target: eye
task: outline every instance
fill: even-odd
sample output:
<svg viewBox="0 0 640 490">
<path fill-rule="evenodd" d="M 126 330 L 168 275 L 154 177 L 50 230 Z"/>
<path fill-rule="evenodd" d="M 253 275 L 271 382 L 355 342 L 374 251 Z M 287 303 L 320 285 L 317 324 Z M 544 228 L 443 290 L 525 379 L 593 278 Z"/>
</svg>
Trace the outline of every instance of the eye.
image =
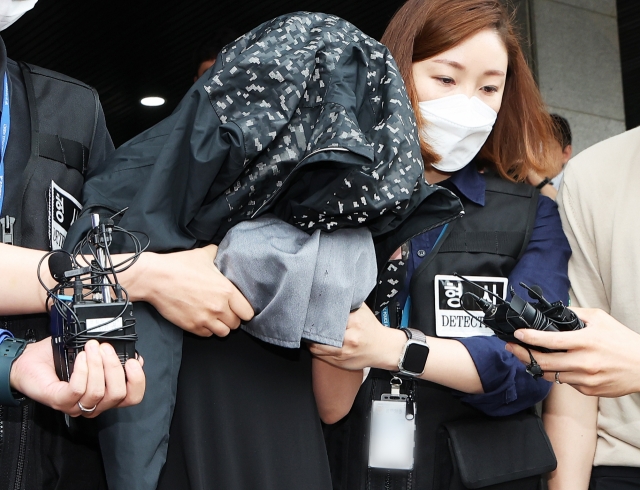
<svg viewBox="0 0 640 490">
<path fill-rule="evenodd" d="M 483 91 L 483 92 L 488 94 L 495 93 L 498 91 L 498 87 L 494 86 L 485 86 L 480 89 Z"/>
<path fill-rule="evenodd" d="M 433 77 L 441 83 L 446 86 L 455 85 L 455 80 L 449 77 Z"/>
</svg>

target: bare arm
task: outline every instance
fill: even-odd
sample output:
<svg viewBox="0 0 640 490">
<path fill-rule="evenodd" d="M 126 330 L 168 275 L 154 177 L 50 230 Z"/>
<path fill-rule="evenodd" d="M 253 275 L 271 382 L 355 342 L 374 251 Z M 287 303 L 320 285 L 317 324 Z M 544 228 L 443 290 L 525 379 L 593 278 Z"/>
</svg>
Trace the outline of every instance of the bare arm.
<svg viewBox="0 0 640 490">
<path fill-rule="evenodd" d="M 556 188 L 549 183 L 540 188 L 541 194 L 550 198 L 555 201 L 557 197 L 558 192 Z M 543 182 L 544 178 L 539 176 L 537 173 L 532 170 L 527 177 L 527 182 L 532 186 L 536 187 Z"/>
<path fill-rule="evenodd" d="M 351 408 L 362 382 L 363 376 L 363 370 L 350 371 L 334 366 L 315 356 L 312 360 L 313 388 L 320 419 L 327 424 L 332 424 L 337 422 L 347 415 Z"/>
<path fill-rule="evenodd" d="M 550 394 L 544 403 L 543 417 L 545 428 L 548 434 L 558 461 L 558 467 L 550 476 L 548 483 L 549 490 L 587 490 L 593 463 L 597 438 L 596 427 L 596 422 L 598 410 L 598 398 L 585 396 L 566 385 L 554 385 Z"/>
<path fill-rule="evenodd" d="M 38 263 L 45 252 L 4 244 L 0 244 L 0 296 L 0 315 L 12 315 L 45 312 L 46 292 L 38 282 L 36 273 Z M 51 289 L 56 283 L 51 277 L 45 263 L 42 276 L 44 281 Z"/>
<path fill-rule="evenodd" d="M 253 310 L 241 293 L 219 272 L 213 263 L 218 248 L 211 245 L 204 248 L 168 254 L 144 253 L 132 267 L 118 275 L 120 282 L 129 293 L 132 301 L 146 301 L 152 304 L 164 317 L 186 330 L 202 336 L 218 335 L 223 336 L 228 334 L 230 330 L 239 326 L 241 320 L 249 320 L 253 315 Z M 0 316 L 45 312 L 46 293 L 37 280 L 37 266 L 45 252 L 0 244 Z M 50 289 L 55 284 L 45 260 L 41 269 L 41 277 Z M 114 260 L 119 262 L 125 259 L 126 255 L 114 255 Z"/>
<path fill-rule="evenodd" d="M 400 357 L 407 338 L 402 331 L 385 327 L 381 324 L 367 306 L 363 305 L 360 309 L 350 315 L 343 346 L 341 349 L 313 343 L 310 350 L 315 355 L 336 366 L 351 370 L 360 370 L 366 367 L 373 367 L 397 372 Z M 483 388 L 475 365 L 467 349 L 459 341 L 429 337 L 428 341 L 430 350 L 424 372 L 420 378 L 440 384 L 465 393 L 478 394 L 483 393 Z"/>
</svg>

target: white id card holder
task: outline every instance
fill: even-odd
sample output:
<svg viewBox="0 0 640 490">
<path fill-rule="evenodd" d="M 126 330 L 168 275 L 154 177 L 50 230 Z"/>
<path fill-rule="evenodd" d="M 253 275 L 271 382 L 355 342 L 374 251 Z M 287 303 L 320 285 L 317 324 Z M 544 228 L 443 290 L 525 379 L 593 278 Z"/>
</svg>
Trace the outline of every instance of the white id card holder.
<svg viewBox="0 0 640 490">
<path fill-rule="evenodd" d="M 414 465 L 415 429 L 415 417 L 416 405 L 413 400 L 409 400 L 408 395 L 400 394 L 399 388 L 402 381 L 395 376 L 391 381 L 391 393 L 382 395 L 381 400 L 373 402 L 372 406 L 369 445 L 369 458 L 368 467 L 373 468 L 407 470 L 412 470 Z"/>
</svg>

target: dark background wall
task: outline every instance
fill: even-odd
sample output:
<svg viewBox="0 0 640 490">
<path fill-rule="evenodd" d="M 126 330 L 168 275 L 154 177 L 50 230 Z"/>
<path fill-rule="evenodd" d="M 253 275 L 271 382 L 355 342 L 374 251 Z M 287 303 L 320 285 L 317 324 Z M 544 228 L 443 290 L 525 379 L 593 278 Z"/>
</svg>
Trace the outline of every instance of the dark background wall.
<svg viewBox="0 0 640 490">
<path fill-rule="evenodd" d="M 29 62 L 67 74 L 94 86 L 99 92 L 114 142 L 118 145 L 155 123 L 170 113 L 193 82 L 192 54 L 203 38 L 222 28 L 231 28 L 241 34 L 278 15 L 299 10 L 321 11 L 341 16 L 375 38 L 381 37 L 387 23 L 401 4 L 402 0 L 274 0 L 268 3 L 243 0 L 183 0 L 179 1 L 151 0 L 39 0 L 35 8 L 2 34 L 10 58 Z M 164 106 L 153 108 L 143 107 L 138 100 L 147 95 L 160 95 L 168 101 Z"/>
<path fill-rule="evenodd" d="M 387 23 L 404 0 L 275 0 L 263 3 L 249 0 L 183 0 L 178 2 L 161 0 L 39 0 L 35 8 L 2 34 L 9 56 L 68 74 L 95 87 L 100 94 L 111 134 L 117 146 L 155 123 L 170 113 L 192 83 L 193 75 L 192 57 L 194 49 L 204 38 L 222 28 L 230 28 L 242 33 L 277 15 L 300 10 L 322 11 L 338 15 L 348 20 L 368 34 L 379 39 Z M 628 128 L 640 124 L 640 0 L 617 0 L 626 115 Z M 535 70 L 537 61 L 534 11 L 540 3 L 533 0 L 504 0 L 513 7 L 517 7 L 517 18 L 524 41 L 525 52 Z M 160 95 L 168 101 L 164 106 L 153 108 L 143 107 L 138 101 L 146 95 Z M 589 3 L 597 0 L 557 0 L 569 4 Z"/>
</svg>

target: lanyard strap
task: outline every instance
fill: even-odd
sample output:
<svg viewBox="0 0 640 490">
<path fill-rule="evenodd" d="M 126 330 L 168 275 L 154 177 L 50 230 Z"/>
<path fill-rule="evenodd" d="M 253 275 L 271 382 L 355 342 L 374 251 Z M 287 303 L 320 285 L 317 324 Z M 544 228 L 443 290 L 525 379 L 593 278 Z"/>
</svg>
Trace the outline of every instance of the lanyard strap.
<svg viewBox="0 0 640 490">
<path fill-rule="evenodd" d="M 408 328 L 409 321 L 411 310 L 411 296 L 409 295 L 406 300 L 401 313 L 398 310 L 397 328 Z M 392 325 L 390 315 L 389 307 L 385 306 L 381 312 L 381 322 L 384 326 L 389 327 Z M 432 251 L 443 238 L 450 223 L 445 224 L 433 246 Z M 399 305 L 397 305 L 398 309 Z"/>
<path fill-rule="evenodd" d="M 3 84 L 2 107 L 2 114 L 0 118 L 0 216 L 2 215 L 2 211 L 5 192 L 5 188 L 4 165 L 6 151 L 10 130 L 10 114 L 9 91 L 9 87 L 7 74 L 5 71 Z"/>
</svg>

